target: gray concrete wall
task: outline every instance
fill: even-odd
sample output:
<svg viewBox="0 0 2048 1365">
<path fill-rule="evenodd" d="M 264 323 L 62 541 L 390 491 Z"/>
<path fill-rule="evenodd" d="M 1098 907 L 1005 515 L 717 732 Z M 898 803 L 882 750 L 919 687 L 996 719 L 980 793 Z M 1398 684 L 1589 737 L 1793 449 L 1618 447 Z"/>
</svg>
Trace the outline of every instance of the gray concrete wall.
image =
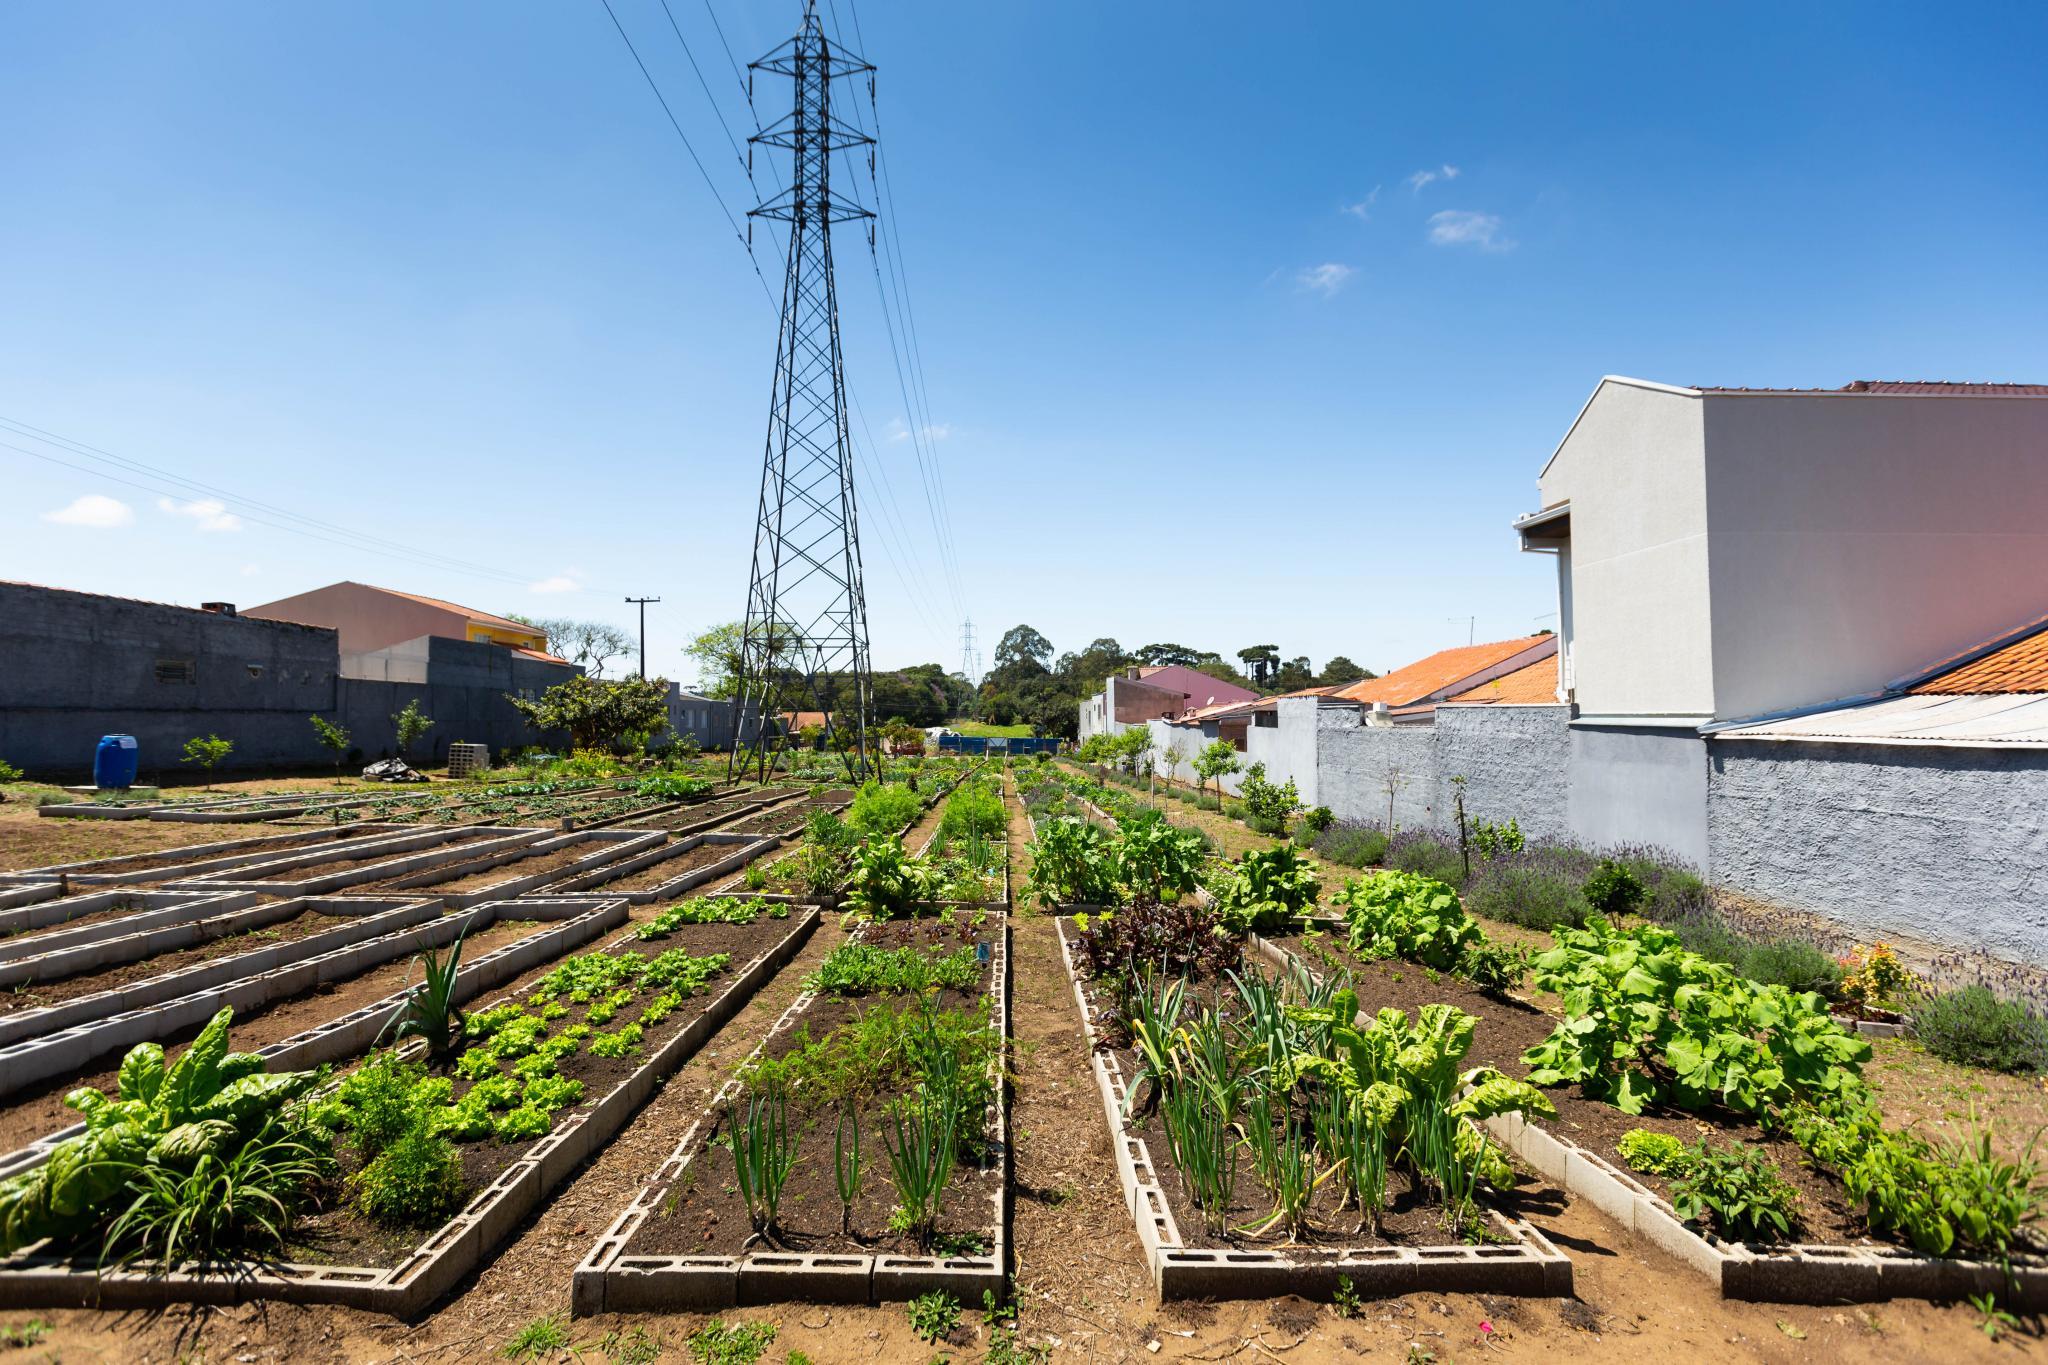
<svg viewBox="0 0 2048 1365">
<path fill-rule="evenodd" d="M 1343 708 L 1319 708 L 1315 713 L 1318 803 L 1329 807 L 1337 818 L 1385 825 L 1389 815 L 1389 783 L 1393 787 L 1391 809 L 1394 825 L 1404 828 L 1438 828 L 1448 812 L 1439 806 L 1441 775 L 1435 730 L 1430 726 L 1384 727 L 1360 725 L 1356 713 Z"/>
<path fill-rule="evenodd" d="M 1948 948 L 1979 949 L 2022 962 L 2048 963 L 2048 752 L 1951 747 L 1727 740 L 1710 743 L 1708 820 L 1712 881 L 1753 896 L 1826 914 L 1866 938 L 1897 938 Z"/>
<path fill-rule="evenodd" d="M 1436 806 L 1447 829 L 1453 819 L 1451 778 L 1464 776 L 1467 820 L 1501 822 L 1513 819 L 1530 838 L 1561 840 L 1573 837 L 1569 811 L 1570 707 L 1559 705 L 1457 705 L 1437 707 L 1435 716 L 1440 782 Z"/>
<path fill-rule="evenodd" d="M 1266 766 L 1268 780 L 1275 783 L 1293 780 L 1303 805 L 1312 808 L 1321 804 L 1316 746 L 1316 719 L 1320 698 L 1280 699 L 1268 715 L 1256 716 L 1247 733 L 1246 763 L 1261 762 Z M 1348 719 L 1355 721 L 1356 707 L 1340 708 Z M 1260 719 L 1273 719 L 1272 725 L 1257 724 Z"/>
<path fill-rule="evenodd" d="M 1592 846 L 1651 845 L 1677 855 L 1700 869 L 1708 867 L 1706 764 L 1706 742 L 1693 730 L 1628 727 L 1578 727 L 1570 731 L 1568 822 L 1578 840 Z"/>
<path fill-rule="evenodd" d="M 328 765 L 332 756 L 319 746 L 309 718 L 317 714 L 350 730 L 353 744 L 371 759 L 396 751 L 391 715 L 413 698 L 436 723 L 415 751 L 421 761 L 442 762 L 451 741 L 486 742 L 494 754 L 547 741 L 512 710 L 505 693 L 533 696 L 579 672 L 573 667 L 523 658 L 497 645 L 438 638 L 415 641 L 428 683 L 390 682 L 340 676 L 338 640 L 332 629 L 51 589 L 0 583 L 0 758 L 35 773 L 76 781 L 88 778 L 98 738 L 115 732 L 137 737 L 143 776 L 181 771 L 181 749 L 189 738 L 216 733 L 236 746 L 222 769 L 254 769 Z"/>
</svg>

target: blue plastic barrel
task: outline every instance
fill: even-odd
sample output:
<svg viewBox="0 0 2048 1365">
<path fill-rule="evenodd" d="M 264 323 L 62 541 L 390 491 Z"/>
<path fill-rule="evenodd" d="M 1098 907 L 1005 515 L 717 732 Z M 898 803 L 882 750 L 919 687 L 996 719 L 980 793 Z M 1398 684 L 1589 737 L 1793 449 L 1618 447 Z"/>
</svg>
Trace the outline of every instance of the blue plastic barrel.
<svg viewBox="0 0 2048 1365">
<path fill-rule="evenodd" d="M 101 738 L 97 746 L 94 764 L 94 780 L 98 789 L 126 789 L 134 785 L 139 765 L 139 750 L 135 737 L 127 735 L 108 735 Z"/>
</svg>

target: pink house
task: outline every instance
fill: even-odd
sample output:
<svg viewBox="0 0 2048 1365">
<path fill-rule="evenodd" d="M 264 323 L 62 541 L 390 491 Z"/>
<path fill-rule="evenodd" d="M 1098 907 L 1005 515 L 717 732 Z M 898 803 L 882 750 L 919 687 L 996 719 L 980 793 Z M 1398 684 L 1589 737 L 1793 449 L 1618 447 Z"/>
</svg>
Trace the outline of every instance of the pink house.
<svg viewBox="0 0 2048 1365">
<path fill-rule="evenodd" d="M 1256 700 L 1260 694 L 1252 690 L 1208 675 L 1186 666 L 1167 665 L 1163 666 L 1140 667 L 1135 670 L 1135 678 L 1150 687 L 1180 692 L 1188 698 L 1182 710 L 1205 708 L 1209 706 Z"/>
</svg>

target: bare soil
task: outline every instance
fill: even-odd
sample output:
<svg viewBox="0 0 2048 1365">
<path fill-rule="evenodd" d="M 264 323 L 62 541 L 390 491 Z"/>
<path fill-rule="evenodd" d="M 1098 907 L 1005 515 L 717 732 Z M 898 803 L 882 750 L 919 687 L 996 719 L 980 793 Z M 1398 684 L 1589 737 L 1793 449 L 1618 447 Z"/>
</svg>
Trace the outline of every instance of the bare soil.
<svg viewBox="0 0 2048 1365">
<path fill-rule="evenodd" d="M 620 891 L 653 889 L 736 854 L 742 850 L 743 845 L 719 842 L 707 842 L 678 855 L 622 877 L 605 881 L 587 889 L 592 895 Z"/>
<path fill-rule="evenodd" d="M 739 1255 L 754 1248 L 825 1254 L 920 1254 L 912 1239 L 886 1226 L 897 1201 L 888 1174 L 883 1104 L 894 1096 L 873 1095 L 858 1113 L 863 1188 L 852 1210 L 852 1236 L 845 1234 L 833 1163 L 840 1116 L 835 1106 L 807 1103 L 800 1093 L 792 1095 L 787 1118 L 798 1151 L 783 1194 L 774 1241 L 765 1244 L 754 1238 L 746 1209 L 733 1184 L 731 1154 L 712 1145 L 724 1133 L 722 1120 L 700 1133 L 700 1146 L 682 1179 L 667 1187 L 659 1212 L 644 1223 L 628 1246 L 634 1255 Z M 940 1243 L 960 1249 L 986 1247 L 991 1237 L 985 1178 L 991 1156 L 985 1152 L 978 1163 L 962 1159 L 947 1192 L 938 1231 Z M 803 1043 L 820 1041 L 875 1009 L 910 1009 L 908 998 L 819 996 L 806 1009 L 798 1025 L 778 1036 L 763 1052 L 769 1058 L 784 1057 Z M 977 937 L 965 916 L 868 925 L 862 939 L 888 949 L 915 946 L 933 953 L 948 953 Z M 975 1011 L 985 1007 L 986 967 L 976 991 L 939 991 L 932 1003 L 938 1009 Z"/>
<path fill-rule="evenodd" d="M 296 941 L 359 920 L 360 916 L 341 916 L 310 908 L 293 917 L 237 933 L 222 934 L 211 941 L 56 981 L 29 983 L 0 994 L 0 1015 L 45 1008 L 84 996 L 102 993 L 227 956 Z"/>
<path fill-rule="evenodd" d="M 381 862 L 428 853 L 452 853 L 498 836 L 464 832 L 444 842 L 420 848 L 395 851 L 388 849 L 366 849 L 356 855 L 317 863 L 278 869 L 259 877 L 245 876 L 241 869 L 230 869 L 224 880 L 259 880 L 269 883 L 293 885 L 334 873 L 358 870 Z"/>
<path fill-rule="evenodd" d="M 417 889 L 435 894 L 472 892 L 486 889 L 512 880 L 566 868 L 579 860 L 605 848 L 607 844 L 598 840 L 584 840 L 547 852 L 527 854 L 450 880 L 429 883 Z"/>
</svg>

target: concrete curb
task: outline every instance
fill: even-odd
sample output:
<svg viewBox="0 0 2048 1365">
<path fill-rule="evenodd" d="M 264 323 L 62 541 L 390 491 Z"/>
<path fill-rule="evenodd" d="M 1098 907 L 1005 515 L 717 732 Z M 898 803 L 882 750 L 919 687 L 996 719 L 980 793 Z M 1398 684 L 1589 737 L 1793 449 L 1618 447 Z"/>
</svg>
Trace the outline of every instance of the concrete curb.
<svg viewBox="0 0 2048 1365">
<path fill-rule="evenodd" d="M 695 1020 L 597 1102 L 577 1109 L 394 1268 L 289 1264 L 243 1265 L 228 1273 L 111 1271 L 99 1274 L 29 1250 L 0 1263 L 0 1304 L 12 1308 L 48 1306 L 152 1307 L 175 1302 L 236 1302 L 254 1299 L 337 1304 L 404 1316 L 423 1311 L 494 1254 L 548 1194 L 625 1125 L 662 1081 L 683 1065 L 793 955 L 816 926 L 817 915 L 802 916 L 754 964 L 734 978 Z M 623 917 L 624 902 L 607 902 Z"/>
<path fill-rule="evenodd" d="M 499 918 L 561 921 L 557 928 L 511 943 L 462 965 L 456 976 L 455 997 L 460 1003 L 584 943 L 628 918 L 623 901 L 562 898 L 544 902 L 509 902 L 491 909 Z M 338 1060 L 369 1047 L 413 988 L 409 986 L 354 1011 L 257 1050 L 272 1070 L 301 1069 Z M 54 1144 L 86 1130 L 82 1122 L 48 1134 L 0 1160 L 0 1180 L 38 1164 Z"/>
<path fill-rule="evenodd" d="M 599 1239 L 572 1276 L 571 1315 L 633 1311 L 707 1311 L 742 1305 L 794 1301 L 874 1304 L 903 1301 L 940 1289 L 969 1305 L 980 1301 L 983 1290 L 1006 1296 L 1012 1190 L 1007 1090 L 1001 1075 L 1007 1069 L 1010 1032 L 1010 929 L 1006 919 L 991 966 L 990 1006 L 1001 1040 L 995 1064 L 999 1074 L 985 1129 L 993 1159 L 989 1167 L 971 1174 L 987 1189 L 993 1227 L 990 1253 L 981 1256 L 919 1257 L 884 1255 L 755 1253 L 743 1256 L 630 1256 L 625 1249 L 642 1224 L 658 1210 L 661 1189 L 681 1176 L 700 1154 L 698 1136 L 708 1123 L 714 1127 L 725 1103 L 742 1090 L 737 1078 L 728 1080 L 627 1207 Z M 759 1056 L 772 1038 L 795 1027 L 816 997 L 809 991 L 800 994 L 749 1056 Z"/>
<path fill-rule="evenodd" d="M 555 894 L 597 887 L 678 857 L 706 844 L 731 845 L 735 852 L 693 871 L 678 875 L 651 888 L 608 892 L 636 905 L 677 898 L 696 887 L 739 870 L 777 845 L 770 841 L 749 836 L 712 832 L 688 835 L 673 844 L 633 855 L 591 871 L 549 883 L 545 890 Z"/>
<path fill-rule="evenodd" d="M 2018 1308 L 2033 1312 L 2048 1307 L 2048 1257 L 2015 1257 L 2010 1272 L 1996 1263 L 1936 1258 L 1903 1248 L 1869 1245 L 1732 1243 L 1704 1234 L 1679 1219 L 1671 1205 L 1616 1165 L 1516 1113 L 1488 1119 L 1482 1126 L 1511 1153 L 1575 1199 L 1583 1199 L 1613 1221 L 1710 1280 L 1726 1299 L 1813 1304 L 1881 1301 L 1899 1297 L 1957 1300 L 1979 1293 L 2009 1294 Z M 1253 941 L 1264 956 L 1279 965 L 1295 964 L 1315 975 L 1305 962 L 1254 935 Z"/>
<path fill-rule="evenodd" d="M 202 895 L 158 909 L 66 930 L 17 938 L 0 945 L 0 977 L 0 987 L 59 980 L 242 933 L 294 916 L 299 910 L 287 901 L 254 904 L 262 899 L 252 894 L 233 894 L 215 897 Z"/>
<path fill-rule="evenodd" d="M 392 890 L 433 894 L 432 886 L 531 858 L 546 856 L 563 849 L 586 843 L 598 845 L 593 852 L 573 862 L 570 868 L 586 870 L 645 849 L 658 848 L 662 840 L 659 834 L 582 829 L 515 845 L 399 878 L 390 885 Z M 561 869 L 513 875 L 474 891 L 443 893 L 438 898 L 452 908 L 464 908 L 490 900 L 510 898 L 541 887 L 561 876 Z"/>
<path fill-rule="evenodd" d="M 1055 920 L 1062 956 L 1088 1041 L 1093 1069 L 1112 1139 L 1124 1195 L 1161 1300 L 1191 1298 L 1331 1297 L 1344 1277 L 1361 1297 L 1388 1297 L 1417 1292 L 1495 1293 L 1537 1297 L 1569 1297 L 1572 1293 L 1572 1262 L 1532 1225 L 1489 1210 L 1495 1229 L 1511 1240 L 1504 1244 L 1341 1248 L 1330 1259 L 1297 1260 L 1285 1253 L 1193 1248 L 1183 1243 L 1145 1141 L 1128 1130 L 1122 1118 L 1128 1091 L 1115 1056 L 1103 1046 L 1089 1012 L 1082 975 L 1062 919 Z"/>
</svg>

